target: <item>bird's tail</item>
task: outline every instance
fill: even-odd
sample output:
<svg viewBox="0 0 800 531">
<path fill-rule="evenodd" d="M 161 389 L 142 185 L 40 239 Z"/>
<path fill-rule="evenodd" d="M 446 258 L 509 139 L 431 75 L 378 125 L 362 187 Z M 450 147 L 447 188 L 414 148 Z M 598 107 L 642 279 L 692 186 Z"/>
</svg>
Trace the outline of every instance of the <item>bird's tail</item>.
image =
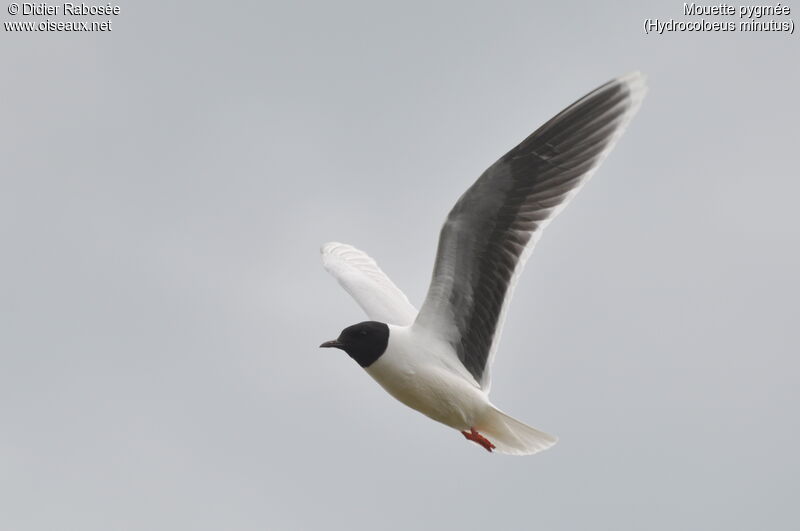
<svg viewBox="0 0 800 531">
<path fill-rule="evenodd" d="M 547 449 L 555 444 L 558 438 L 529 426 L 509 416 L 492 405 L 486 415 L 481 419 L 481 423 L 475 429 L 484 435 L 496 446 L 496 450 L 502 453 L 514 455 L 530 455 Z"/>
</svg>

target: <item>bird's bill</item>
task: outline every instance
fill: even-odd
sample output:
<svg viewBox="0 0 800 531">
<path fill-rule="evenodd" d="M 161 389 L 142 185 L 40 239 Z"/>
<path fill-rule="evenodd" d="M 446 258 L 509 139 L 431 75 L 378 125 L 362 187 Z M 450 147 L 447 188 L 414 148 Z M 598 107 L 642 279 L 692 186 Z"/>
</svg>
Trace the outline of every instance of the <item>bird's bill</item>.
<svg viewBox="0 0 800 531">
<path fill-rule="evenodd" d="M 321 344 L 319 348 L 340 348 L 340 349 L 344 347 L 344 344 L 338 340 L 333 340 L 331 341 L 327 341 Z"/>
</svg>

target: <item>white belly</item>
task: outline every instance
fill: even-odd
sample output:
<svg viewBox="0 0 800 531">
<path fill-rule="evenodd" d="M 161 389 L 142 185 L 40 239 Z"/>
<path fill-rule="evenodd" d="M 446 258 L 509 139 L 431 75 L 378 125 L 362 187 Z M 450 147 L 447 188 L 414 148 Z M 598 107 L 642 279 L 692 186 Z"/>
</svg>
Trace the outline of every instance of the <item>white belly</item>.
<svg viewBox="0 0 800 531">
<path fill-rule="evenodd" d="M 454 370 L 454 363 L 428 342 L 415 338 L 408 328 L 391 327 L 389 344 L 385 353 L 366 370 L 387 392 L 401 402 L 435 420 L 458 430 L 467 430 L 478 423 L 489 407 L 488 398 L 473 381 L 464 378 L 465 370 Z M 454 354 L 446 354 L 452 358 Z"/>
</svg>

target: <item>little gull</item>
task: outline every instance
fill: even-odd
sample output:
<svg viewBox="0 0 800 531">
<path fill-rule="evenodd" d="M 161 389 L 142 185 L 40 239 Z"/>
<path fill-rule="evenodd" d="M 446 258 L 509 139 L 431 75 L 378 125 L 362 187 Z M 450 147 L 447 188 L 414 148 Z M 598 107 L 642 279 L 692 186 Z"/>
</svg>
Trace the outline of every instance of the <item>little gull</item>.
<svg viewBox="0 0 800 531">
<path fill-rule="evenodd" d="M 455 204 L 442 227 L 429 291 L 419 312 L 369 255 L 347 244 L 327 243 L 321 249 L 324 266 L 359 304 L 371 320 L 345 328 L 337 339 L 319 345 L 343 350 L 396 399 L 436 421 L 460 431 L 467 438 L 488 450 L 519 455 L 533 454 L 553 446 L 558 438 L 528 426 L 497 409 L 489 400 L 490 368 L 496 351 L 508 303 L 525 262 L 545 228 L 597 169 L 638 109 L 646 91 L 644 75 L 634 72 L 606 83 L 566 108 L 488 168 Z"/>
</svg>

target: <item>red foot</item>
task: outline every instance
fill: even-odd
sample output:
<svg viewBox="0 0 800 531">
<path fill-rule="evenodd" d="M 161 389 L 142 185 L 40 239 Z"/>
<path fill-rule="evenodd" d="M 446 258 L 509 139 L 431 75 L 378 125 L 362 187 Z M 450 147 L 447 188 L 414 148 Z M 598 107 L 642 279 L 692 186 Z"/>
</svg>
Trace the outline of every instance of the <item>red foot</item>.
<svg viewBox="0 0 800 531">
<path fill-rule="evenodd" d="M 495 449 L 495 445 L 493 444 L 487 439 L 473 428 L 470 428 L 470 432 L 464 431 L 460 432 L 465 436 L 465 438 L 478 444 L 485 448 L 488 452 L 492 452 L 493 449 Z"/>
</svg>

